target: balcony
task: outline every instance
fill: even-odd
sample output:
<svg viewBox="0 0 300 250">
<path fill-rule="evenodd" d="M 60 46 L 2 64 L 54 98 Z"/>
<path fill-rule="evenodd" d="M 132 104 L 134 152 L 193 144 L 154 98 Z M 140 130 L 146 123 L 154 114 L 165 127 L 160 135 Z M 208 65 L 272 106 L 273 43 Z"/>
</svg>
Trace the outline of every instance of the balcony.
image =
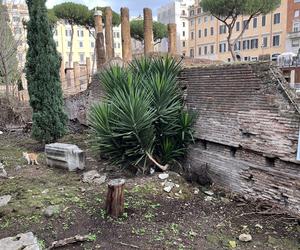
<svg viewBox="0 0 300 250">
<path fill-rule="evenodd" d="M 288 33 L 288 39 L 293 39 L 300 38 L 300 31 L 295 31 L 297 32 L 292 32 Z"/>
</svg>

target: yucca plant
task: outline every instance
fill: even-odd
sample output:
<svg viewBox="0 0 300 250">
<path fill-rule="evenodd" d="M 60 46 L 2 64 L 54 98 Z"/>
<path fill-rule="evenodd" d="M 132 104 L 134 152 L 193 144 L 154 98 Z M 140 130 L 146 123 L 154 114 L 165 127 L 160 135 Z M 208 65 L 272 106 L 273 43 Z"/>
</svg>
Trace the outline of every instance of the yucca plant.
<svg viewBox="0 0 300 250">
<path fill-rule="evenodd" d="M 93 148 L 103 154 L 107 155 L 112 163 L 126 167 L 129 166 L 135 166 L 143 171 L 153 164 L 164 170 L 175 161 L 179 160 L 185 156 L 189 144 L 193 142 L 193 126 L 196 120 L 196 115 L 192 112 L 184 109 L 184 105 L 182 96 L 182 92 L 177 81 L 177 77 L 181 70 L 181 63 L 169 57 L 164 58 L 143 58 L 139 60 L 134 60 L 127 69 L 115 66 L 99 74 L 99 79 L 106 92 L 106 98 L 103 102 L 92 107 L 89 117 L 91 132 L 91 141 Z"/>
</svg>

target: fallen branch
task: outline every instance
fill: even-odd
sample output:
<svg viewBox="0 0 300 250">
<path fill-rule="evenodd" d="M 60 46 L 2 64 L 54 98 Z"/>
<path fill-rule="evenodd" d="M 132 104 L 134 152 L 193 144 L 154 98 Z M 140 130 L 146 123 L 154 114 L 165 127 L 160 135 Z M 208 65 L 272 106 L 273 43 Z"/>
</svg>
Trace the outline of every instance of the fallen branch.
<svg viewBox="0 0 300 250">
<path fill-rule="evenodd" d="M 91 241 L 90 240 L 90 236 L 88 235 L 80 236 L 82 235 L 76 235 L 76 236 L 68 238 L 66 238 L 62 240 L 54 241 L 49 248 L 46 249 L 49 250 L 56 248 L 62 247 L 67 245 L 72 244 L 79 242 Z"/>
<path fill-rule="evenodd" d="M 135 245 L 125 243 L 121 242 L 119 242 L 117 243 L 123 246 L 131 247 L 132 248 L 139 249 L 141 248 Z"/>
<path fill-rule="evenodd" d="M 150 160 L 163 171 L 166 171 L 168 169 L 169 165 L 168 164 L 164 165 L 164 166 L 160 164 L 147 152 L 146 153 L 147 155 Z"/>
</svg>

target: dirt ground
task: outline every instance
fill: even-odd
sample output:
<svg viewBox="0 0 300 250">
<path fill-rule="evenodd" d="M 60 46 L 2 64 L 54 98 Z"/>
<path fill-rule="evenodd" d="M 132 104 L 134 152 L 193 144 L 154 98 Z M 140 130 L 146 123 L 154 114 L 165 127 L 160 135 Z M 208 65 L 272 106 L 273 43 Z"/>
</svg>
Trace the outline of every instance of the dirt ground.
<svg viewBox="0 0 300 250">
<path fill-rule="evenodd" d="M 50 168 L 46 166 L 42 147 L 26 135 L 18 134 L 0 135 L 0 160 L 2 160 L 9 175 L 8 179 L 0 180 L 0 195 L 12 195 L 12 200 L 7 206 L 0 208 L 0 239 L 31 231 L 38 237 L 40 245 L 44 248 L 50 246 L 53 241 L 77 235 L 89 235 L 89 241 L 67 246 L 59 249 L 183 249 L 215 250 L 219 249 L 300 250 L 300 228 L 299 221 L 289 215 L 279 214 L 259 214 L 258 204 L 254 204 L 238 201 L 227 194 L 213 189 L 213 187 L 201 187 L 196 184 L 186 182 L 182 177 L 171 171 L 169 179 L 177 185 L 170 194 L 163 191 L 162 181 L 158 177 L 158 172 L 150 176 L 136 176 L 126 171 L 117 169 L 98 159 L 89 150 L 86 134 L 72 134 L 65 137 L 62 141 L 68 143 L 75 143 L 87 152 L 87 170 L 97 169 L 101 174 L 107 174 L 108 178 L 126 177 L 125 205 L 125 213 L 120 219 L 113 219 L 106 216 L 104 208 L 107 184 L 98 185 L 82 183 L 82 172 L 72 173 L 60 169 Z M 39 152 L 40 166 L 26 166 L 26 160 L 22 158 L 22 151 Z M 43 210 L 50 205 L 59 205 L 59 212 L 50 218 L 45 217 Z M 238 236 L 242 233 L 250 233 L 254 239 L 250 242 L 246 243 L 238 241 Z M 213 190 L 213 196 L 208 196 L 203 192 L 207 190 Z M 194 192 L 198 188 L 200 192 Z"/>
</svg>

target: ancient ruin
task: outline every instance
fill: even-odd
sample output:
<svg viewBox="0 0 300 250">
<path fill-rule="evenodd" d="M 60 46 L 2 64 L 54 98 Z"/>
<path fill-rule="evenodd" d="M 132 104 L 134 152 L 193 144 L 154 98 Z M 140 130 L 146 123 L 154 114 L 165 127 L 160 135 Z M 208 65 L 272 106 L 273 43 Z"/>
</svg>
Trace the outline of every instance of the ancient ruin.
<svg viewBox="0 0 300 250">
<path fill-rule="evenodd" d="M 105 11 L 105 21 L 106 19 L 105 28 L 105 38 L 106 52 L 107 60 L 109 60 L 114 57 L 113 31 L 112 28 L 113 28 L 112 19 L 113 18 L 112 13 L 112 9 L 109 7 L 107 7 Z"/>
<path fill-rule="evenodd" d="M 127 8 L 121 8 L 121 28 L 122 46 L 122 57 L 125 62 L 128 62 L 132 60 L 132 52 L 131 43 L 130 28 L 129 13 L 129 9 Z"/>
<path fill-rule="evenodd" d="M 174 24 L 168 24 L 168 53 L 173 56 L 177 55 L 177 37 L 176 24 L 172 23 Z"/>
<path fill-rule="evenodd" d="M 144 14 L 144 54 L 147 55 L 148 55 L 154 51 L 153 36 L 153 23 L 152 10 L 148 8 L 144 8 L 143 12 Z"/>
</svg>

